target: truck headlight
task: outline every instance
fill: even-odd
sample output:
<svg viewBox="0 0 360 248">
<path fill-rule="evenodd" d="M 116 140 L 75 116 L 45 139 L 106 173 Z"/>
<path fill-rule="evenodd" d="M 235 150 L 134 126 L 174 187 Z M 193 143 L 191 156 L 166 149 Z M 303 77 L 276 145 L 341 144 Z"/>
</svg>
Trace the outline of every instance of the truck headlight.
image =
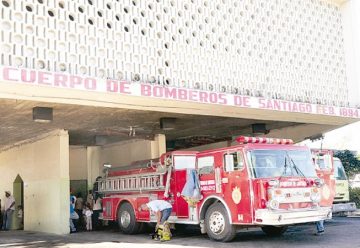
<svg viewBox="0 0 360 248">
<path fill-rule="evenodd" d="M 324 180 L 319 178 L 318 178 L 314 180 L 314 184 L 318 187 L 322 187 L 320 186 L 324 185 Z"/>
<path fill-rule="evenodd" d="M 279 209 L 279 202 L 277 200 L 271 199 L 273 200 L 268 201 L 267 206 L 272 209 L 274 210 Z"/>
</svg>

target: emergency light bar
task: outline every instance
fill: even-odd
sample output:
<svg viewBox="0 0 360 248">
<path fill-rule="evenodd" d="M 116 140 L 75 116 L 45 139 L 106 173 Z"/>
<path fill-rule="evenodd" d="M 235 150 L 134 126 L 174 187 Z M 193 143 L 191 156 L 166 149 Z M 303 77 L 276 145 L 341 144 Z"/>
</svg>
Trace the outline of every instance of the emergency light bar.
<svg viewBox="0 0 360 248">
<path fill-rule="evenodd" d="M 238 143 L 246 144 L 247 143 L 267 144 L 281 144 L 285 145 L 288 144 L 292 144 L 294 143 L 293 140 L 289 139 L 268 138 L 254 137 L 253 137 L 240 136 L 235 139 Z"/>
</svg>

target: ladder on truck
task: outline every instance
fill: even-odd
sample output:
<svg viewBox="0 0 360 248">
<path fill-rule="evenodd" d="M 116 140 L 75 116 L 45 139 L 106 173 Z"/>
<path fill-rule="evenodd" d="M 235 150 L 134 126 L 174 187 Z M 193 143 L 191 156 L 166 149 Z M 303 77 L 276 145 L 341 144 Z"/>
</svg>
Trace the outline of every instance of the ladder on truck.
<svg viewBox="0 0 360 248">
<path fill-rule="evenodd" d="M 143 174 L 127 175 L 102 179 L 98 181 L 98 193 L 115 193 L 128 192 L 149 191 L 164 190 L 166 186 L 164 180 L 164 176 L 166 172 L 145 173 Z"/>
</svg>

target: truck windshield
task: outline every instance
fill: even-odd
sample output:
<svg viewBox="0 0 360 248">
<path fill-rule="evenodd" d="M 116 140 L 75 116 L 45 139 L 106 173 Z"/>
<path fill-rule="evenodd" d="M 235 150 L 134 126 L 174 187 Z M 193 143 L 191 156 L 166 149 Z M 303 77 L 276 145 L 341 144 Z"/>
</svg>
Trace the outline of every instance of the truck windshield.
<svg viewBox="0 0 360 248">
<path fill-rule="evenodd" d="M 334 158 L 334 175 L 336 180 L 347 180 L 346 174 L 344 170 L 344 168 L 340 160 L 335 160 Z"/>
<path fill-rule="evenodd" d="M 252 150 L 248 152 L 250 160 L 250 167 L 255 178 L 280 177 L 293 176 L 304 177 L 316 177 L 315 169 L 312 163 L 311 155 L 309 151 L 299 150 Z"/>
</svg>

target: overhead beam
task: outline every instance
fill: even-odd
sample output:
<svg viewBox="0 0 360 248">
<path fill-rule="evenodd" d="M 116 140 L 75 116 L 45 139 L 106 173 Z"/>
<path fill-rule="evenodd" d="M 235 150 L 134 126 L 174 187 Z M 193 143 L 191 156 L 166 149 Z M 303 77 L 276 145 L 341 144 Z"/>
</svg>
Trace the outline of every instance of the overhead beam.
<svg viewBox="0 0 360 248">
<path fill-rule="evenodd" d="M 171 113 L 200 115 L 241 118 L 258 120 L 281 121 L 289 122 L 308 123 L 331 125 L 341 126 L 355 122 L 359 120 L 358 118 L 353 118 L 336 116 L 332 116 L 324 114 L 313 114 L 294 112 L 277 111 L 264 109 L 246 108 L 235 106 L 230 106 L 218 104 L 207 104 L 183 101 L 169 100 L 157 98 L 133 96 L 129 95 L 107 94 L 99 92 L 93 92 L 72 90 L 59 88 L 43 87 L 37 87 L 35 92 L 33 85 L 8 83 L 1 83 L 0 88 L 0 98 L 9 99 L 25 100 L 42 102 L 83 105 L 84 106 L 105 107 L 149 111 L 155 111 Z"/>
</svg>

